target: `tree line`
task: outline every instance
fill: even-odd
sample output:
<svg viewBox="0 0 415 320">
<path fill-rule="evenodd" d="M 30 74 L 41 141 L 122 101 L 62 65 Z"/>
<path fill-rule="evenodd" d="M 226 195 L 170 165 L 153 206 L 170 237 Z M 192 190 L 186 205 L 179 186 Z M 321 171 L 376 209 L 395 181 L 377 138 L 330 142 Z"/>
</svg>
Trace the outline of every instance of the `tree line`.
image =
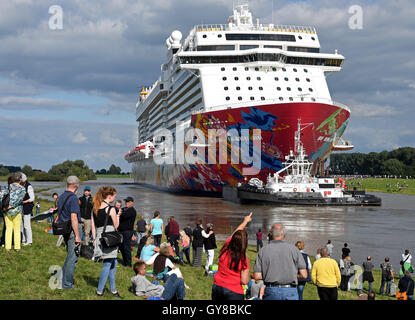
<svg viewBox="0 0 415 320">
<path fill-rule="evenodd" d="M 376 176 L 380 175 L 405 176 L 415 176 L 415 148 L 407 147 L 403 147 L 390 151 L 383 151 L 379 153 L 373 152 L 367 154 L 361 153 L 346 153 L 330 154 L 330 174 L 357 175 L 367 175 Z"/>
</svg>

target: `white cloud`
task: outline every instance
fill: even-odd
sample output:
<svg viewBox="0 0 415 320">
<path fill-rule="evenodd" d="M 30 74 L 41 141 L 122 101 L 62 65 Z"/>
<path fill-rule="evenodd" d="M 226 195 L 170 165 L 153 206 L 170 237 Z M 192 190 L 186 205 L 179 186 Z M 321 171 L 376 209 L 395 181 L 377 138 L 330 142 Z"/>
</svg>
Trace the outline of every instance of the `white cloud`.
<svg viewBox="0 0 415 320">
<path fill-rule="evenodd" d="M 79 132 L 75 134 L 76 135 L 72 137 L 72 142 L 77 144 L 81 144 L 86 143 L 88 142 L 88 138 L 84 136 L 84 135 L 80 130 Z"/>
<path fill-rule="evenodd" d="M 115 137 L 112 133 L 108 131 L 104 131 L 101 135 L 101 140 L 104 144 L 113 145 L 124 145 L 124 143 L 119 138 Z"/>
</svg>

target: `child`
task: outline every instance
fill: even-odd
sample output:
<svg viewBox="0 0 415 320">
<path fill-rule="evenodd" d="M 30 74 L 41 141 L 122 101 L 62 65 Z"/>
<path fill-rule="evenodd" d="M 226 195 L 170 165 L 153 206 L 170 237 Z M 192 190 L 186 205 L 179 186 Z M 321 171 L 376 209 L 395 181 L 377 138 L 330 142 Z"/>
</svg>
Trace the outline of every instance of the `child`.
<svg viewBox="0 0 415 320">
<path fill-rule="evenodd" d="M 186 234 L 184 230 L 181 230 L 180 232 L 181 238 L 179 242 L 179 245 L 183 247 L 179 254 L 181 260 L 183 261 L 183 255 L 184 253 L 189 264 L 191 264 L 190 259 L 190 239 L 188 235 Z"/>
<path fill-rule="evenodd" d="M 155 253 L 159 251 L 159 248 L 154 245 L 154 238 L 151 236 L 147 238 L 146 244 L 141 251 L 140 258 L 140 260 L 142 260 L 146 262 L 147 264 L 151 264 L 155 261 L 152 259 L 151 259 Z"/>
<path fill-rule="evenodd" d="M 253 271 L 251 274 L 252 282 L 250 290 L 250 299 L 253 300 L 258 300 L 259 298 L 261 301 L 265 291 L 265 286 L 263 280 L 255 280 Z"/>
<path fill-rule="evenodd" d="M 132 283 L 133 289 L 134 294 L 138 296 L 156 297 L 160 297 L 166 300 L 171 300 L 177 297 L 178 300 L 183 300 L 185 297 L 185 292 L 184 281 L 182 278 L 178 278 L 176 274 L 169 275 L 166 279 L 165 286 L 157 285 L 150 283 L 145 276 L 146 272 L 146 267 L 145 262 L 141 261 L 135 263 L 133 267 L 136 275 L 131 279 Z"/>
</svg>

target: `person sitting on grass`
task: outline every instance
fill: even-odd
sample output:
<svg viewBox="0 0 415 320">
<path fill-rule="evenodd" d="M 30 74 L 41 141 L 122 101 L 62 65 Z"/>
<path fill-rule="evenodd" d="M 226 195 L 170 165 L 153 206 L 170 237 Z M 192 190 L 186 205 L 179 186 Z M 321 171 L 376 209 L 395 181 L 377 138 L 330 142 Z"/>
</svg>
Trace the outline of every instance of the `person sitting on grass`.
<svg viewBox="0 0 415 320">
<path fill-rule="evenodd" d="M 150 236 L 147 238 L 146 245 L 142 248 L 140 256 L 140 260 L 144 261 L 147 264 L 151 264 L 155 261 L 152 259 L 151 259 L 155 253 L 159 252 L 159 248 L 154 245 L 154 237 L 152 236 Z"/>
<path fill-rule="evenodd" d="M 150 282 L 146 277 L 146 265 L 143 261 L 139 261 L 134 264 L 133 268 L 136 275 L 131 278 L 132 286 L 134 294 L 145 298 L 152 297 L 159 297 L 165 300 L 175 300 L 173 299 L 183 300 L 185 297 L 185 290 L 184 281 L 182 278 L 178 278 L 176 274 L 172 274 L 166 277 L 166 280 L 164 286 L 155 284 Z"/>
<path fill-rule="evenodd" d="M 166 281 L 166 277 L 172 274 L 176 274 L 178 278 L 184 278 L 179 268 L 176 267 L 173 263 L 174 259 L 171 255 L 171 248 L 170 244 L 166 243 L 162 243 L 159 253 L 154 260 L 153 275 L 159 280 Z"/>
</svg>

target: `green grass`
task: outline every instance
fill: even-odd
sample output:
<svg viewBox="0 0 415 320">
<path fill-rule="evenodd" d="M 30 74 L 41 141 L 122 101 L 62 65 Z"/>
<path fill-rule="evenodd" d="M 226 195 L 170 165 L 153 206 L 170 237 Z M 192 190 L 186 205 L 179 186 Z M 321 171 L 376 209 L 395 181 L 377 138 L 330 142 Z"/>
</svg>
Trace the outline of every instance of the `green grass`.
<svg viewBox="0 0 415 320">
<path fill-rule="evenodd" d="M 363 179 L 356 179 L 348 180 L 346 184 L 349 190 L 353 190 L 353 186 L 351 185 L 352 181 L 358 189 L 362 188 L 369 192 L 376 192 L 393 193 L 400 194 L 415 195 L 415 179 L 398 179 L 376 178 L 365 178 Z M 401 186 L 403 186 L 405 182 L 409 187 L 403 187 L 402 190 L 396 187 L 397 182 Z M 359 181 L 363 185 L 358 186 Z M 387 187 L 387 184 L 390 184 L 390 187 Z"/>
<path fill-rule="evenodd" d="M 121 178 L 128 179 L 132 178 L 130 174 L 122 175 L 124 174 L 96 174 L 96 177 L 99 178 Z"/>
<path fill-rule="evenodd" d="M 107 299 L 114 299 L 108 293 L 103 297 L 97 297 L 95 294 L 102 266 L 102 263 L 96 263 L 80 258 L 75 271 L 75 288 L 71 290 L 53 290 L 49 288 L 49 282 L 52 275 L 48 272 L 51 266 L 62 266 L 66 257 L 66 251 L 64 247 L 56 247 L 57 236 L 44 232 L 50 226 L 45 222 L 32 222 L 34 244 L 29 247 L 22 247 L 21 252 L 6 252 L 4 248 L 0 248 L 0 299 L 9 300 L 32 299 L 84 300 Z M 210 300 L 213 278 L 204 276 L 204 269 L 187 266 L 180 266 L 186 283 L 192 290 L 186 290 L 186 299 L 193 300 Z M 131 278 L 134 274 L 131 268 L 124 267 L 119 264 L 116 277 L 117 288 L 123 298 L 130 300 L 138 300 L 143 299 L 133 295 L 128 289 L 131 285 Z M 304 293 L 304 300 L 318 300 L 317 289 L 313 284 L 307 284 Z M 339 300 L 356 300 L 356 291 L 345 292 L 339 291 Z M 252 270 L 256 256 L 256 248 L 250 246 L 247 251 Z M 377 293 L 380 282 L 380 271 L 374 270 L 374 287 Z M 41 211 L 47 210 L 51 206 L 52 202 L 41 200 Z M 215 262 L 216 264 L 219 251 L 224 243 L 218 241 L 218 248 L 215 253 Z M 378 300 L 389 298 L 377 297 Z M 204 255 L 203 264 L 207 261 Z M 367 291 L 367 282 L 364 290 Z"/>
</svg>

